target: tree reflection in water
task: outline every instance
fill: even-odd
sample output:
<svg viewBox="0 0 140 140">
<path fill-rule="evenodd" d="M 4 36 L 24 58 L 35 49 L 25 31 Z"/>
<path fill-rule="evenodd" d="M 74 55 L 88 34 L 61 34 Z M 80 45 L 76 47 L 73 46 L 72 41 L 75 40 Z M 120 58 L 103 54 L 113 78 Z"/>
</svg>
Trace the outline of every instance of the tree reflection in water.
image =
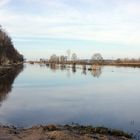
<svg viewBox="0 0 140 140">
<path fill-rule="evenodd" d="M 61 71 L 66 70 L 66 65 L 65 64 L 61 64 L 60 67 Z"/>
<path fill-rule="evenodd" d="M 51 63 L 50 66 L 50 68 L 52 72 L 57 72 L 55 71 L 59 69 L 59 65 L 55 64 L 56 63 Z"/>
<path fill-rule="evenodd" d="M 93 76 L 98 78 L 98 76 L 99 78 L 102 72 L 102 67 L 97 68 L 99 69 L 93 69 L 91 72 L 91 73 Z"/>
<path fill-rule="evenodd" d="M 82 74 L 87 75 L 87 71 L 88 70 L 84 69 L 82 70 Z"/>
<path fill-rule="evenodd" d="M 67 72 L 67 77 L 71 77 L 69 76 L 71 75 L 70 68 L 73 74 L 77 72 L 77 68 L 75 64 L 71 65 L 71 66 L 63 64 L 59 65 L 57 65 L 53 63 L 49 65 L 45 65 L 50 68 L 52 72 L 55 72 L 60 69 L 62 71 L 66 70 Z M 92 75 L 93 76 L 98 78 L 98 76 L 99 78 L 102 73 L 102 67 L 101 66 L 97 66 L 99 67 L 94 69 L 90 68 L 91 69 L 86 68 L 86 66 L 83 66 L 82 70 L 82 74 L 87 75 L 88 73 L 86 72 L 90 71 Z"/>
<path fill-rule="evenodd" d="M 13 84 L 15 79 L 23 69 L 23 65 L 20 65 L 12 67 L 10 70 L 8 70 L 7 74 L 3 75 L 5 76 L 0 77 L 0 104 L 1 106 L 1 102 L 6 99 L 9 92 L 11 92 L 12 88 L 12 84 Z"/>
</svg>

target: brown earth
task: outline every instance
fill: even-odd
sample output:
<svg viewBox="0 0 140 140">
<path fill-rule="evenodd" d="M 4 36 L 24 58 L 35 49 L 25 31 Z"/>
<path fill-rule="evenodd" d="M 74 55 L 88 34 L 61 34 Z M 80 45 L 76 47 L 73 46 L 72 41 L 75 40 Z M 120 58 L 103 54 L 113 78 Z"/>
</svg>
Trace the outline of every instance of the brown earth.
<svg viewBox="0 0 140 140">
<path fill-rule="evenodd" d="M 4 126 L 0 126 L 0 140 L 130 140 L 132 139 L 131 136 L 123 132 L 116 130 L 111 130 L 107 128 L 99 127 L 101 128 L 94 128 L 90 126 L 75 126 L 69 125 L 61 126 L 49 125 L 47 126 L 33 126 L 35 127 L 25 129 L 21 128 L 12 127 Z"/>
</svg>

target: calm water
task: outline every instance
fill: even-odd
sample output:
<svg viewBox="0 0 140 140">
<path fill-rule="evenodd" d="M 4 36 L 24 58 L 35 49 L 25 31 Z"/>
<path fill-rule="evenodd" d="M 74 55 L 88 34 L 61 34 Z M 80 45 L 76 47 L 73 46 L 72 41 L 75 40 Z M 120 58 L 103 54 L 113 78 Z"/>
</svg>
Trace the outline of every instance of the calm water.
<svg viewBox="0 0 140 140">
<path fill-rule="evenodd" d="M 0 79 L 0 122 L 3 124 L 12 124 L 12 125 L 28 127 L 35 124 L 69 124 L 73 122 L 81 124 L 92 124 L 98 126 L 103 126 L 120 129 L 131 132 L 137 132 L 140 128 L 140 69 L 138 68 L 108 67 L 104 67 L 100 70 L 91 72 L 89 71 L 84 71 L 81 69 L 72 70 L 71 68 L 63 69 L 65 68 L 59 68 L 53 69 L 44 65 L 33 65 L 25 64 L 23 71 L 22 72 L 22 68 L 18 68 L 10 74 L 5 78 Z"/>
</svg>

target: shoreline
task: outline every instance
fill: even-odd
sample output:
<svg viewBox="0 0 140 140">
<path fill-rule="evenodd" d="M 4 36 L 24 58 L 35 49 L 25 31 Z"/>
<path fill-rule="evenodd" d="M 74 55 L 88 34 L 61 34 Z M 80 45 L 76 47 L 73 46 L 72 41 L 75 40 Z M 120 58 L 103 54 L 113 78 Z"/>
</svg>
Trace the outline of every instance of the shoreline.
<svg viewBox="0 0 140 140">
<path fill-rule="evenodd" d="M 39 125 L 33 126 L 29 128 L 19 128 L 12 126 L 0 126 L 0 139 L 9 140 L 21 140 L 19 139 L 26 140 L 98 140 L 132 140 L 132 135 L 119 130 L 111 129 L 103 127 L 84 126 L 82 125 L 56 125 L 50 124 L 52 125 Z"/>
<path fill-rule="evenodd" d="M 33 64 L 39 64 L 54 65 L 74 65 L 89 66 L 93 66 L 93 65 L 97 66 L 95 65 L 100 66 L 114 66 L 123 67 L 127 67 L 140 68 L 140 63 L 122 63 L 124 62 L 120 63 L 115 62 L 111 63 L 106 63 L 108 62 L 100 63 L 95 63 L 81 62 L 70 62 L 72 61 L 68 62 L 49 62 L 45 61 L 47 62 L 33 61 L 27 61 L 24 63 Z"/>
<path fill-rule="evenodd" d="M 3 78 L 4 77 L 10 72 L 17 67 L 21 65 L 23 65 L 23 61 L 22 63 L 17 63 L 10 65 L 0 65 L 0 78 Z"/>
</svg>

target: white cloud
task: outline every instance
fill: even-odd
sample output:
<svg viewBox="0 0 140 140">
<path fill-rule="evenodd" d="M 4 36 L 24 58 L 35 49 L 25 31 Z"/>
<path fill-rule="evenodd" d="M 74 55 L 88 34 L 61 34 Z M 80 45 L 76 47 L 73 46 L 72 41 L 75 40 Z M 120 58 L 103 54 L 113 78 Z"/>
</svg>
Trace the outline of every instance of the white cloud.
<svg viewBox="0 0 140 140">
<path fill-rule="evenodd" d="M 132 3 L 129 3 L 121 7 L 121 12 L 122 12 L 129 16 L 140 16 L 140 2 L 135 3 L 131 2 Z"/>
<path fill-rule="evenodd" d="M 36 0 L 26 0 L 26 3 L 30 4 L 37 3 L 40 8 L 43 4 L 43 8 L 49 6 L 49 9 L 43 9 L 45 14 L 35 14 L 31 12 L 27 13 L 25 8 L 25 14 L 21 14 L 16 11 L 11 11 L 8 9 L 0 10 L 0 23 L 9 31 L 12 36 L 22 37 L 23 36 L 30 36 L 39 37 L 37 36 L 47 37 L 45 36 L 54 37 L 69 38 L 76 39 L 95 40 L 101 42 L 114 43 L 125 44 L 140 45 L 140 39 L 139 41 L 140 32 L 139 25 L 140 21 L 132 21 L 131 18 L 135 15 L 138 19 L 140 15 L 140 5 L 130 3 L 130 2 L 126 3 L 122 3 L 119 1 L 114 11 L 108 11 L 89 9 L 89 11 L 82 11 L 75 7 L 71 6 L 67 4 L 62 0 L 61 1 L 55 0 L 46 0 L 42 1 Z M 86 1 L 82 0 L 83 2 L 87 2 L 89 4 L 96 5 L 96 1 L 92 1 L 90 0 Z M 10 0 L 2 0 L 0 5 L 6 4 Z M 49 16 L 50 11 L 54 13 Z"/>
<path fill-rule="evenodd" d="M 10 2 L 10 0 L 0 0 L 0 8 L 1 8 Z"/>
</svg>

